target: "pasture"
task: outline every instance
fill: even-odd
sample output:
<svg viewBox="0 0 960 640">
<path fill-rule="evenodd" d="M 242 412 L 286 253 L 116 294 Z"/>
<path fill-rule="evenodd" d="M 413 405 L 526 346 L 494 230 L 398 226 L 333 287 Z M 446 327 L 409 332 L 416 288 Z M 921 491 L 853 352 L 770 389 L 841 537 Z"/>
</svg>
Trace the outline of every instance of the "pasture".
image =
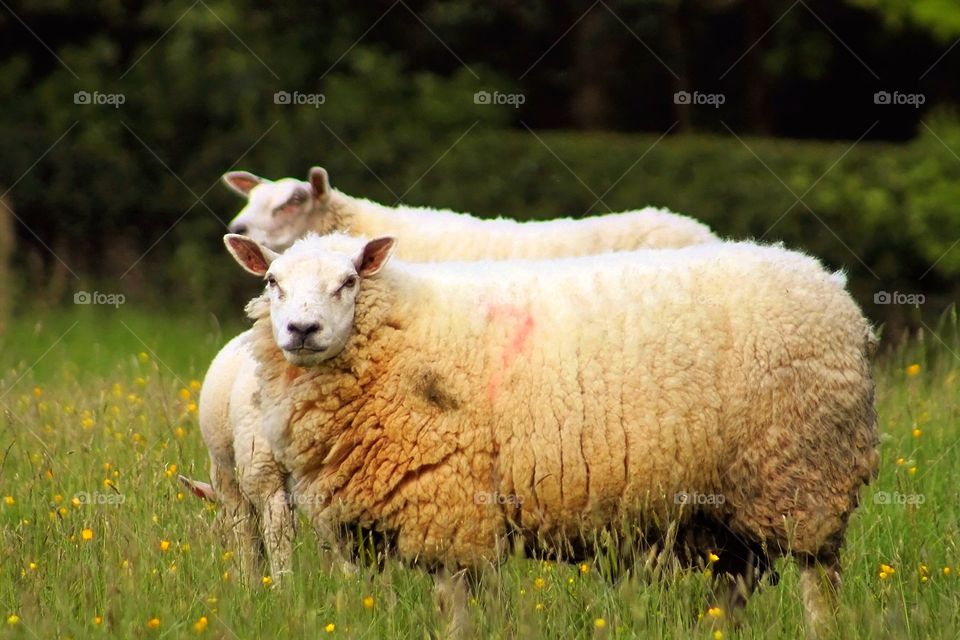
<svg viewBox="0 0 960 640">
<path fill-rule="evenodd" d="M 429 576 L 388 561 L 382 573 L 369 568 L 350 578 L 328 571 L 311 530 L 302 526 L 296 542 L 293 577 L 280 590 L 258 575 L 247 583 L 213 531 L 215 507 L 184 493 L 176 474 L 207 479 L 206 453 L 197 427 L 196 402 L 205 367 L 222 344 L 244 326 L 239 314 L 223 327 L 213 317 L 161 316 L 132 308 L 83 307 L 70 311 L 16 318 L 0 346 L 0 638 L 355 637 L 424 638 L 440 629 Z M 957 391 L 960 379 L 956 317 L 947 315 L 938 327 L 876 360 L 877 404 L 882 435 L 879 476 L 863 493 L 844 548 L 839 638 L 960 638 L 960 502 Z M 470 608 L 475 629 L 482 637 L 791 638 L 802 636 L 802 610 L 795 566 L 781 560 L 779 586 L 764 586 L 749 602 L 741 626 L 734 628 L 711 594 L 707 570 L 653 576 L 642 570 L 611 584 L 594 564 L 575 566 L 512 557 L 499 572 L 487 572 Z"/>
</svg>

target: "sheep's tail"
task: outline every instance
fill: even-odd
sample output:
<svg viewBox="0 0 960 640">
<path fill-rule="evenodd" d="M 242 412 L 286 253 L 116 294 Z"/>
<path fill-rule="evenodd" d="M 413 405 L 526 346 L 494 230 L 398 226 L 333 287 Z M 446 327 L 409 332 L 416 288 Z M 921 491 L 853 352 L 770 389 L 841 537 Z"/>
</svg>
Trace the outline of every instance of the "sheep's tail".
<svg viewBox="0 0 960 640">
<path fill-rule="evenodd" d="M 219 502 L 215 491 L 210 483 L 208 483 L 188 478 L 182 475 L 178 475 L 179 482 L 198 498 L 214 503 Z"/>
</svg>

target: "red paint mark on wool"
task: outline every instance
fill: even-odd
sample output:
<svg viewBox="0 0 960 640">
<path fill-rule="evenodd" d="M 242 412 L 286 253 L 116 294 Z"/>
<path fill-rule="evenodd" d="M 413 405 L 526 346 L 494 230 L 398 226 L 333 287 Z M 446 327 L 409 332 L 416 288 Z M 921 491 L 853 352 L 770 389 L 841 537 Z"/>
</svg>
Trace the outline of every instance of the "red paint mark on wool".
<svg viewBox="0 0 960 640">
<path fill-rule="evenodd" d="M 524 311 L 512 305 L 500 304 L 491 304 L 487 310 L 487 318 L 488 322 L 506 321 L 510 326 L 507 342 L 500 355 L 500 368 L 493 373 L 487 387 L 488 400 L 492 402 L 495 400 L 503 379 L 504 371 L 509 367 L 519 354 L 524 353 L 535 325 L 534 317 L 528 311 Z"/>
</svg>

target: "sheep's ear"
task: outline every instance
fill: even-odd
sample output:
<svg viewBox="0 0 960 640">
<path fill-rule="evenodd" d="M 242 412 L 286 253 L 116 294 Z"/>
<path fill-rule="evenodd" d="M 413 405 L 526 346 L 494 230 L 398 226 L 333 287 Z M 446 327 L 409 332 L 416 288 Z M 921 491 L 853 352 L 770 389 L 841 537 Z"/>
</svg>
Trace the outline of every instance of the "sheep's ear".
<svg viewBox="0 0 960 640">
<path fill-rule="evenodd" d="M 330 186 L 327 171 L 321 167 L 316 166 L 311 168 L 308 174 L 314 197 L 318 199 L 323 199 L 330 193 Z"/>
<path fill-rule="evenodd" d="M 249 273 L 259 276 L 264 276 L 268 270 L 270 265 L 279 255 L 267 248 L 262 246 L 246 236 L 235 234 L 226 234 L 223 239 L 228 250 L 238 263 Z"/>
<path fill-rule="evenodd" d="M 212 502 L 217 502 L 217 497 L 215 492 L 210 484 L 188 478 L 182 475 L 178 475 L 178 479 L 181 484 L 193 493 L 197 497 Z"/>
<path fill-rule="evenodd" d="M 371 240 L 366 244 L 361 253 L 355 261 L 357 272 L 361 277 L 367 277 L 378 273 L 390 257 L 394 249 L 396 241 L 393 237 L 386 236 Z"/>
<path fill-rule="evenodd" d="M 243 196 L 248 196 L 250 191 L 264 180 L 262 178 L 246 171 L 233 171 L 225 173 L 222 177 L 222 180 L 227 187 L 239 194 Z"/>
</svg>

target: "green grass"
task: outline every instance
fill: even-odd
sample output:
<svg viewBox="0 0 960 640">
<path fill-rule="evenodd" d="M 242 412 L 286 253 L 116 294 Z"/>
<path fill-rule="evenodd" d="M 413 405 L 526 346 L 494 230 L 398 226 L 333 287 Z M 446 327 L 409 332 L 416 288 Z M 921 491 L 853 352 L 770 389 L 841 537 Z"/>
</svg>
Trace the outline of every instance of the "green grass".
<svg viewBox="0 0 960 640">
<path fill-rule="evenodd" d="M 239 318 L 222 330 L 216 321 L 183 315 L 162 317 L 130 309 L 82 309 L 15 321 L 0 344 L 0 637 L 47 638 L 147 638 L 196 636 L 194 626 L 204 615 L 208 622 L 200 637 L 222 638 L 326 636 L 327 625 L 336 625 L 331 636 L 421 638 L 438 629 L 429 576 L 388 562 L 382 574 L 367 569 L 351 579 L 327 572 L 313 534 L 303 528 L 297 540 L 294 577 L 281 589 L 246 587 L 212 531 L 214 509 L 180 491 L 175 472 L 206 479 L 206 457 L 193 410 L 197 381 L 220 344 L 243 326 Z M 842 637 L 960 638 L 960 502 L 957 387 L 960 377 L 955 318 L 930 334 L 880 358 L 877 368 L 877 402 L 883 435 L 879 478 L 863 492 L 863 504 L 852 522 L 843 556 L 845 572 L 839 623 Z M 610 586 L 595 570 L 511 558 L 499 572 L 486 575 L 470 611 L 479 634 L 496 637 L 565 637 L 712 638 L 717 630 L 726 638 L 794 638 L 803 634 L 796 567 L 783 561 L 781 584 L 763 587 L 750 602 L 738 630 L 704 613 L 712 603 L 707 577 L 696 571 L 653 581 L 632 577 Z M 88 495 L 104 504 L 71 505 L 72 497 Z M 897 504 L 897 496 L 922 496 L 922 505 Z M 881 562 L 896 570 L 881 580 Z M 893 497 L 890 503 L 877 502 L 878 491 Z"/>
</svg>

